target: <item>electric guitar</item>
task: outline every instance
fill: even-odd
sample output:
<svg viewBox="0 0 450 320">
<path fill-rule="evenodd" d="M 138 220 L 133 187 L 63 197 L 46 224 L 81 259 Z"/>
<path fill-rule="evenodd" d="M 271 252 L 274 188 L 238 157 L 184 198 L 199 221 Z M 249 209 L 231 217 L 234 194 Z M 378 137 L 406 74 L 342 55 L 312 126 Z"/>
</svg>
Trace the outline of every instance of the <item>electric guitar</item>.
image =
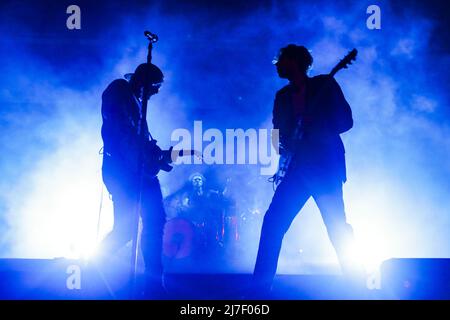
<svg viewBox="0 0 450 320">
<path fill-rule="evenodd" d="M 202 159 L 202 155 L 199 151 L 190 149 L 174 150 L 172 146 L 167 150 L 162 150 L 158 147 L 156 143 L 157 141 L 153 139 L 148 141 L 144 147 L 143 164 L 143 174 L 147 177 L 156 177 L 161 170 L 166 172 L 170 172 L 173 168 L 170 163 L 176 162 L 179 157 L 190 156 L 195 156 L 200 159 Z"/>
<path fill-rule="evenodd" d="M 170 172 L 173 168 L 170 164 L 176 161 L 179 156 L 196 156 L 202 160 L 202 156 L 200 152 L 196 150 L 173 150 L 173 146 L 168 150 L 161 150 L 161 148 L 157 146 L 157 140 L 154 139 L 149 132 L 150 140 L 146 141 L 143 147 L 143 174 L 147 177 L 156 177 L 160 170 Z M 149 40 L 147 56 L 147 63 L 151 65 L 153 44 L 158 41 L 158 36 L 146 30 L 143 35 Z M 145 121 L 147 110 L 148 99 L 144 95 L 141 106 L 142 120 L 140 121 Z"/>
<path fill-rule="evenodd" d="M 280 156 L 277 172 L 268 180 L 273 183 L 274 187 L 278 186 L 284 178 L 290 166 L 293 157 L 295 153 L 294 150 L 291 150 L 284 148 L 284 152 Z M 350 63 L 356 59 L 357 54 L 357 50 L 353 49 L 336 65 L 328 75 L 328 77 L 332 78 L 339 71 L 344 68 L 347 68 Z M 303 120 L 301 117 L 298 121 L 291 139 L 291 145 L 296 145 L 298 141 L 302 140 L 303 132 Z M 313 100 L 313 106 L 319 96 L 317 93 Z"/>
</svg>

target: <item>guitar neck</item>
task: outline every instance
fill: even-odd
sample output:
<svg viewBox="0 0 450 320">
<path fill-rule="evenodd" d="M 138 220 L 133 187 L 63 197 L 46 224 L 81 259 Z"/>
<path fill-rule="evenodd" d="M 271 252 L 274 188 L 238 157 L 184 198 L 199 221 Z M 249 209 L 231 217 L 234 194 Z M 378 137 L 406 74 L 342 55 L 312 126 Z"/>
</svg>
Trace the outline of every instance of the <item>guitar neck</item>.
<svg viewBox="0 0 450 320">
<path fill-rule="evenodd" d="M 337 72 L 344 68 L 347 68 L 348 65 L 353 63 L 351 62 L 356 59 L 357 52 L 358 53 L 356 49 L 352 49 L 338 64 L 336 64 L 328 75 L 331 77 L 334 77 Z"/>
<path fill-rule="evenodd" d="M 332 78 L 333 77 L 342 69 L 344 68 L 339 62 L 338 64 L 334 66 L 330 73 L 327 75 Z"/>
<path fill-rule="evenodd" d="M 334 67 L 330 73 L 327 75 L 331 78 L 334 77 L 336 73 L 340 70 L 340 68 Z"/>
</svg>

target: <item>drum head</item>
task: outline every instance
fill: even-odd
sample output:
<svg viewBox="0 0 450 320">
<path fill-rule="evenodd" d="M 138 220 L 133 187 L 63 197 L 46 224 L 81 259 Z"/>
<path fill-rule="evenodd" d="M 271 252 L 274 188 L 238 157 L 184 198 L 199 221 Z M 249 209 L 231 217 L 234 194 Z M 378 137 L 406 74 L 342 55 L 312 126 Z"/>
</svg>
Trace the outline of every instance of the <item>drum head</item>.
<svg viewBox="0 0 450 320">
<path fill-rule="evenodd" d="M 185 219 L 179 218 L 175 218 L 166 222 L 164 229 L 163 242 L 163 255 L 169 258 L 179 259 L 188 257 L 192 253 L 194 244 L 194 240 L 195 232 L 193 224 L 189 221 Z"/>
</svg>

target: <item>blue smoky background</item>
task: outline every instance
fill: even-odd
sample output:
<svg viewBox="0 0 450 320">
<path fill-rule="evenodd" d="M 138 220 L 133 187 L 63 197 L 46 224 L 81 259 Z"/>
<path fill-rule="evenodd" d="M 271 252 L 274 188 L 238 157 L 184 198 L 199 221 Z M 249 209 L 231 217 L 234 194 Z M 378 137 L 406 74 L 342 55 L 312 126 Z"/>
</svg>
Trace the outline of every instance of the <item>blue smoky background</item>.
<svg viewBox="0 0 450 320">
<path fill-rule="evenodd" d="M 54 1 L 37 1 L 1 1 L 0 9 L 0 256 L 29 258 L 78 257 L 91 255 L 96 245 L 112 227 L 112 205 L 101 180 L 101 93 L 111 81 L 133 71 L 146 58 L 147 42 L 142 31 L 149 30 L 160 37 L 153 50 L 153 62 L 164 71 L 165 81 L 159 93 L 149 101 L 148 121 L 151 132 L 163 149 L 175 144 L 170 138 L 174 129 L 183 128 L 192 131 L 195 121 L 202 121 L 203 129 L 270 128 L 274 93 L 286 83 L 276 75 L 272 61 L 280 48 L 290 43 L 302 44 L 311 50 L 315 61 L 310 76 L 328 72 L 353 47 L 360 52 L 354 65 L 337 74 L 336 78 L 352 108 L 355 125 L 343 138 L 346 148 L 348 179 L 344 191 L 348 219 L 354 227 L 361 258 L 369 268 L 391 257 L 450 257 L 450 170 L 449 41 L 445 2 L 395 1 L 196 1 Z M 183 187 L 192 173 L 198 171 L 206 177 L 209 188 L 225 194 L 234 203 L 233 208 L 239 227 L 240 254 L 229 265 L 229 272 L 251 272 L 258 244 L 260 223 L 273 195 L 272 185 L 261 175 L 259 165 L 177 165 L 172 172 L 159 174 L 164 195 L 170 195 Z M 282 273 L 304 273 L 339 269 L 316 205 L 311 200 L 297 217 L 285 238 L 278 269 Z M 66 8 L 74 3 L 81 8 L 81 30 L 68 30 Z M 371 30 L 366 27 L 367 7 L 374 4 L 381 8 L 381 30 Z"/>
</svg>

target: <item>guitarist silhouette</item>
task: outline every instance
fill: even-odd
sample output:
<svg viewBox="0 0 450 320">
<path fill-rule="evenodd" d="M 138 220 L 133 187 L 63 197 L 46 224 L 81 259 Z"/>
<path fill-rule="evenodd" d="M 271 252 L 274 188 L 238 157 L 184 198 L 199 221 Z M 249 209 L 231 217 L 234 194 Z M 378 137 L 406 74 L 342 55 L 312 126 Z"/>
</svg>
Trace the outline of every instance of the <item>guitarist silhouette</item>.
<svg viewBox="0 0 450 320">
<path fill-rule="evenodd" d="M 138 222 L 140 216 L 142 223 L 141 248 L 145 264 L 146 286 L 146 296 L 150 298 L 161 298 L 164 294 L 162 279 L 163 272 L 162 261 L 162 246 L 163 230 L 166 216 L 163 205 L 163 199 L 157 174 L 160 168 L 170 172 L 170 157 L 159 148 L 149 132 L 146 117 L 147 101 L 154 95 L 158 93 L 163 80 L 163 74 L 157 66 L 151 63 L 151 45 L 158 40 L 156 36 L 150 33 L 146 33 L 149 43 L 148 61 L 138 66 L 133 74 L 129 75 L 129 81 L 122 79 L 117 79 L 110 83 L 103 93 L 102 98 L 102 118 L 103 122 L 101 132 L 104 144 L 102 174 L 104 183 L 108 191 L 112 196 L 114 211 L 114 228 L 101 243 L 99 254 L 106 257 L 111 255 L 130 241 L 133 241 L 132 260 L 132 290 L 134 289 L 138 236 Z"/>
<path fill-rule="evenodd" d="M 310 78 L 306 73 L 314 61 L 306 47 L 291 44 L 281 49 L 275 65 L 280 78 L 289 79 L 290 83 L 276 93 L 273 112 L 273 128 L 279 130 L 279 150 L 281 162 L 288 159 L 288 163 L 280 162 L 280 169 L 273 179 L 277 187 L 271 203 L 264 217 L 253 280 L 254 293 L 264 294 L 269 292 L 276 269 L 283 238 L 295 217 L 309 198 L 313 197 L 319 209 L 328 232 L 329 239 L 334 247 L 343 273 L 349 275 L 362 271 L 352 263 L 347 251 L 353 240 L 353 232 L 351 227 L 346 221 L 343 198 L 342 186 L 346 179 L 344 148 L 340 134 L 349 130 L 353 125 L 352 112 L 337 82 L 333 77 L 338 70 L 347 66 L 356 57 L 356 49 L 338 64 L 329 75 L 322 75 Z"/>
</svg>

